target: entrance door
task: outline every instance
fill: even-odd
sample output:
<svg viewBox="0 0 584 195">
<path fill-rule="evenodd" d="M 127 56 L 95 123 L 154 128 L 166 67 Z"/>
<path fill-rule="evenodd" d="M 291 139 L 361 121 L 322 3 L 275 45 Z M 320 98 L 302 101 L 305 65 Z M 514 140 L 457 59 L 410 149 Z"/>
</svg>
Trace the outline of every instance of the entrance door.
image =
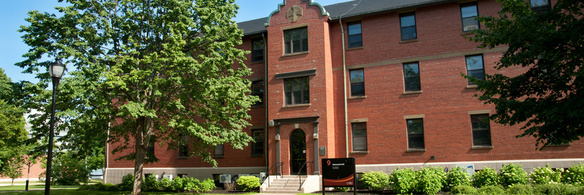
<svg viewBox="0 0 584 195">
<path fill-rule="evenodd" d="M 297 129 L 292 132 L 290 139 L 290 154 L 291 160 L 290 164 L 291 168 L 291 175 L 295 175 L 299 173 L 300 171 L 300 174 L 305 174 L 307 173 L 306 169 L 306 165 L 303 164 L 306 162 L 306 137 L 305 133 L 301 130 Z"/>
</svg>

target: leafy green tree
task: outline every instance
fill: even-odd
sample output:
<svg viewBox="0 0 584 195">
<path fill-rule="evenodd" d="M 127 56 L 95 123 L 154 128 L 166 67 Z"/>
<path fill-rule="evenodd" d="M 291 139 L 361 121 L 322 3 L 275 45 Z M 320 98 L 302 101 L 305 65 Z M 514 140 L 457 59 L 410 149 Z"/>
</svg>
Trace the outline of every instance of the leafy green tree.
<svg viewBox="0 0 584 195">
<path fill-rule="evenodd" d="M 24 110 L 13 104 L 13 87 L 14 85 L 4 72 L 4 70 L 0 68 L 0 175 L 5 175 L 9 176 L 14 174 L 15 166 L 18 166 L 14 163 L 20 162 L 20 157 L 23 151 L 21 143 L 27 139 L 27 133 L 25 127 Z M 20 164 L 20 168 L 22 168 L 22 164 Z"/>
<path fill-rule="evenodd" d="M 470 78 L 472 82 L 478 85 L 478 90 L 483 93 L 478 98 L 488 104 L 495 104 L 496 112 L 492 116 L 495 122 L 508 125 L 521 125 L 523 133 L 518 136 L 532 136 L 537 138 L 537 146 L 545 147 L 551 144 L 563 144 L 578 140 L 584 135 L 584 80 L 583 73 L 584 51 L 583 47 L 584 43 L 584 2 L 577 0 L 567 0 L 559 1 L 548 10 L 535 12 L 530 9 L 529 1 L 503 0 L 497 0 L 501 3 L 502 9 L 497 16 L 483 16 L 478 18 L 487 28 L 474 31 L 474 35 L 469 35 L 468 39 L 480 43 L 481 48 L 491 48 L 503 46 L 508 47 L 499 62 L 495 65 L 495 69 L 502 70 L 515 67 L 521 67 L 527 71 L 517 75 L 496 73 L 487 75 L 484 81 Z"/>
<path fill-rule="evenodd" d="M 89 163 L 84 160 L 80 160 L 75 157 L 75 152 L 66 151 L 64 152 L 56 153 L 53 162 L 51 170 L 51 183 L 59 185 L 77 185 L 80 183 L 87 183 L 89 179 L 89 174 L 91 173 L 91 169 L 86 165 Z"/>
<path fill-rule="evenodd" d="M 13 185 L 15 179 L 20 177 L 24 174 L 22 174 L 22 170 L 24 165 L 24 162 L 21 156 L 16 156 L 12 158 L 7 160 L 7 162 L 5 165 L 4 170 L 0 175 L 5 176 L 11 178 L 12 182 L 11 186 L 12 185 Z"/>
<path fill-rule="evenodd" d="M 71 139 L 79 140 L 72 144 L 89 145 L 91 135 L 110 135 L 108 141 L 118 143 L 113 152 L 132 151 L 121 158 L 135 161 L 133 194 L 140 194 L 144 164 L 157 160 L 155 156 L 145 151 L 153 143 L 165 143 L 172 149 L 178 147 L 176 138 L 185 135 L 189 136 L 193 149 L 189 155 L 198 156 L 216 167 L 217 163 L 211 157 L 210 149 L 215 145 L 229 142 L 235 148 L 241 149 L 253 140 L 241 130 L 250 125 L 247 112 L 258 99 L 249 95 L 250 81 L 245 78 L 252 73 L 243 63 L 245 51 L 234 47 L 242 43 L 242 32 L 233 20 L 237 7 L 234 0 L 68 0 L 69 7 L 57 7 L 59 15 L 30 11 L 27 20 L 31 25 L 21 27 L 24 42 L 31 47 L 24 61 L 16 64 L 30 73 L 39 72 L 39 68 L 46 67 L 55 60 L 42 57 L 59 58 L 70 70 L 60 85 L 58 103 L 59 128 L 68 130 Z M 47 83 L 51 80 L 46 73 L 39 73 L 40 82 Z"/>
</svg>

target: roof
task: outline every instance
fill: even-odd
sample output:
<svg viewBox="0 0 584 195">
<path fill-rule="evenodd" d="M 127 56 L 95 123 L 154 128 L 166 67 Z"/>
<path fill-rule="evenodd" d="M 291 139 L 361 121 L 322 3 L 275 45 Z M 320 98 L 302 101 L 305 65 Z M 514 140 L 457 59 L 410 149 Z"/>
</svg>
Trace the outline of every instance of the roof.
<svg viewBox="0 0 584 195">
<path fill-rule="evenodd" d="M 324 6 L 324 10 L 328 12 L 331 20 L 337 20 L 342 17 L 343 18 L 373 14 L 393 11 L 403 9 L 432 5 L 452 1 L 454 0 L 354 0 L 346 2 Z M 267 17 L 257 19 L 238 23 L 239 28 L 243 30 L 245 35 L 259 34 L 266 31 L 264 24 L 269 21 Z"/>
</svg>

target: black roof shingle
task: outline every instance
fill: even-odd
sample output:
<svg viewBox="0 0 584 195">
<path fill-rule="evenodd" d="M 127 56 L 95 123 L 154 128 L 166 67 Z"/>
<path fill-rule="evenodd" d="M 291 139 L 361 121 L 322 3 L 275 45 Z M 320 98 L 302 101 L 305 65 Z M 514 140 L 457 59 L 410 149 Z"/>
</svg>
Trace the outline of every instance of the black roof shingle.
<svg viewBox="0 0 584 195">
<path fill-rule="evenodd" d="M 330 20 L 337 20 L 342 17 L 345 18 L 393 11 L 403 9 L 419 7 L 453 1 L 456 0 L 353 0 L 350 1 L 324 6 L 325 11 L 328 11 Z M 265 23 L 268 22 L 268 17 L 261 18 L 238 23 L 240 29 L 244 30 L 244 35 L 258 34 L 265 31 Z"/>
</svg>

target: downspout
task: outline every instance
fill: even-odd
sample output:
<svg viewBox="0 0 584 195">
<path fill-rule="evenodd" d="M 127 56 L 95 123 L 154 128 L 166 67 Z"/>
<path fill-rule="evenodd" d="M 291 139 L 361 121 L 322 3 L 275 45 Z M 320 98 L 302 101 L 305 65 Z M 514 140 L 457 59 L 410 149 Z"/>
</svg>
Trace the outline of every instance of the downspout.
<svg viewBox="0 0 584 195">
<path fill-rule="evenodd" d="M 346 71 L 347 73 L 346 64 L 346 58 L 345 39 L 345 35 L 344 28 L 342 22 L 342 14 L 339 18 L 339 22 L 341 30 L 342 44 L 342 53 L 343 73 L 343 89 L 344 109 L 344 118 L 345 136 L 346 156 L 347 159 L 349 156 L 349 143 L 348 138 L 349 140 L 348 133 L 349 133 L 348 128 L 348 119 L 347 98 L 347 78 Z"/>
<path fill-rule="evenodd" d="M 262 32 L 262 36 L 264 47 L 264 94 L 263 101 L 265 112 L 264 136 L 264 155 L 266 167 L 266 173 L 268 173 L 269 169 L 269 162 L 268 145 L 269 147 L 268 140 L 268 130 L 269 126 L 268 115 L 268 87 L 267 83 L 268 79 L 268 72 L 267 67 L 268 69 L 267 52 L 267 45 L 266 41 L 265 32 Z"/>
<path fill-rule="evenodd" d="M 343 88 L 344 110 L 344 119 L 345 135 L 346 157 L 347 159 L 349 156 L 349 138 L 348 134 L 349 134 L 348 122 L 347 93 L 347 77 L 346 58 L 345 37 L 345 33 L 342 21 L 342 17 L 346 14 L 348 13 L 355 8 L 360 4 L 362 0 L 361 0 L 355 4 L 353 4 L 353 7 L 344 13 L 339 16 L 339 22 L 341 30 L 342 46 L 342 52 L 343 74 Z"/>
<path fill-rule="evenodd" d="M 109 167 L 109 148 L 110 144 L 108 140 L 109 139 L 110 127 L 110 122 L 108 122 L 107 134 L 106 141 L 106 155 L 105 153 L 106 162 L 105 166 L 103 170 L 103 182 L 106 183 L 107 183 L 107 175 L 108 171 L 107 171 Z"/>
</svg>

